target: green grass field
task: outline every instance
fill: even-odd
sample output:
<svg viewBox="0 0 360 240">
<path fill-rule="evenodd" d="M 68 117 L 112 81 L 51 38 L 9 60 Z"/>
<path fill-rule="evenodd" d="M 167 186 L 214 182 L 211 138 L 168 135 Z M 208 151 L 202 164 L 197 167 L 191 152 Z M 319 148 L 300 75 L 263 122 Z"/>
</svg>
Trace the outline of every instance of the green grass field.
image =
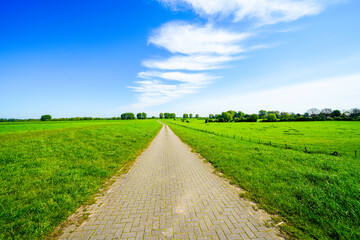
<svg viewBox="0 0 360 240">
<path fill-rule="evenodd" d="M 42 130 L 60 129 L 73 128 L 87 127 L 90 126 L 105 125 L 119 124 L 119 121 L 111 120 L 98 120 L 94 121 L 50 121 L 44 122 L 40 121 L 28 122 L 0 122 L 0 134 L 19 133 L 32 132 Z"/>
<path fill-rule="evenodd" d="M 333 121 L 303 122 L 278 122 L 274 123 L 268 122 L 264 123 L 258 122 L 253 123 L 249 122 L 235 123 L 205 123 L 204 120 L 192 120 L 188 123 L 177 120 L 176 123 L 195 128 L 215 132 L 215 134 L 222 134 L 231 137 L 235 136 L 238 140 L 242 138 L 247 141 L 260 142 L 267 144 L 271 143 L 274 146 L 285 148 L 285 144 L 292 149 L 304 152 L 306 146 L 310 153 L 318 153 L 331 154 L 337 151 L 342 155 L 349 157 L 355 157 L 355 151 L 360 151 L 360 121 L 346 122 Z"/>
<path fill-rule="evenodd" d="M 106 181 L 127 163 L 135 159 L 142 149 L 146 147 L 162 126 L 155 120 L 138 120 L 134 121 L 94 121 L 70 122 L 0 123 L 0 239 L 42 239 L 52 232 L 55 227 L 63 221 L 81 205 L 87 203 Z"/>
<path fill-rule="evenodd" d="M 300 239 L 360 239 L 360 157 L 354 158 L 351 153 L 359 143 L 360 122 L 318 122 L 296 123 L 215 123 L 205 124 L 199 120 L 194 120 L 189 123 L 182 123 L 178 120 L 167 120 L 166 122 L 176 134 L 214 165 L 222 173 L 248 192 L 244 196 L 258 203 L 260 207 L 273 214 L 279 215 L 287 224 L 281 226 L 289 234 Z M 305 145 L 314 150 L 317 145 L 317 152 L 323 152 L 327 154 L 307 154 L 302 151 L 260 144 L 256 141 L 240 140 L 239 136 L 276 142 L 280 144 L 286 142 L 290 145 Z M 175 123 L 198 129 L 205 129 L 209 131 L 230 136 L 224 137 L 194 130 L 174 124 Z M 344 153 L 344 157 L 335 157 L 328 154 L 335 150 Z M 298 135 L 288 134 L 292 128 Z M 235 139 L 231 136 L 236 135 Z"/>
</svg>

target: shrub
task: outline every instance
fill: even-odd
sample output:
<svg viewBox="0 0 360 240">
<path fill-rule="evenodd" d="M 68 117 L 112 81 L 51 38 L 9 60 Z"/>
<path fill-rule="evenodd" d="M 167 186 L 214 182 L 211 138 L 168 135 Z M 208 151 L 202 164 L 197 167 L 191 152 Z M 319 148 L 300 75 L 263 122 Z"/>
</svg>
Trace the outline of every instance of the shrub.
<svg viewBox="0 0 360 240">
<path fill-rule="evenodd" d="M 267 116 L 267 120 L 270 122 L 275 122 L 277 119 L 275 114 L 272 113 Z"/>
<path fill-rule="evenodd" d="M 40 119 L 42 121 L 50 121 L 52 119 L 51 115 L 42 115 Z"/>
</svg>

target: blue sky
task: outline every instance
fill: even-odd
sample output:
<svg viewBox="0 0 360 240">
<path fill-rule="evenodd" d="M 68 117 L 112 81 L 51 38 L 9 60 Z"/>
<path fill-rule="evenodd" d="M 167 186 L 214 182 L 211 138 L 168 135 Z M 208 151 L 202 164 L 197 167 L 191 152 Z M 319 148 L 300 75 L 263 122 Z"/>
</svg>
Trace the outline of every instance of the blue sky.
<svg viewBox="0 0 360 240">
<path fill-rule="evenodd" d="M 118 116 L 123 112 L 146 112 L 150 115 L 157 115 L 161 112 L 174 112 L 180 115 L 185 112 L 206 116 L 210 113 L 218 113 L 229 109 L 251 113 L 264 109 L 303 113 L 311 107 L 320 108 L 347 109 L 360 106 L 360 2 L 355 0 L 256 0 L 252 1 L 236 0 L 223 1 L 219 0 L 159 0 L 53 1 L 38 0 L 30 1 L 13 0 L 0 2 L 0 118 L 38 118 L 43 114 L 50 114 L 55 117 L 94 116 L 105 117 Z"/>
</svg>

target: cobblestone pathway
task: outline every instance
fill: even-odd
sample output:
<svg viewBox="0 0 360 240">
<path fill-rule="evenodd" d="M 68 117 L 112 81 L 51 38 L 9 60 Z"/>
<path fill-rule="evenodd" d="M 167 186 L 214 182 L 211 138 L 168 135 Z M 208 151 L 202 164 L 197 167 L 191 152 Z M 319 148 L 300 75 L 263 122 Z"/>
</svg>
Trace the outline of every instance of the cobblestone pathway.
<svg viewBox="0 0 360 240">
<path fill-rule="evenodd" d="M 213 169 L 205 163 L 166 126 L 165 125 L 151 144 L 136 161 L 128 173 L 118 178 L 105 195 L 97 201 L 98 206 L 88 220 L 75 230 L 68 228 L 59 239 L 280 239 L 273 230 L 264 226 L 264 221 L 269 217 L 265 214 L 254 210 L 251 203 L 239 198 L 239 191 L 230 185 L 223 179 L 212 173 Z"/>
</svg>

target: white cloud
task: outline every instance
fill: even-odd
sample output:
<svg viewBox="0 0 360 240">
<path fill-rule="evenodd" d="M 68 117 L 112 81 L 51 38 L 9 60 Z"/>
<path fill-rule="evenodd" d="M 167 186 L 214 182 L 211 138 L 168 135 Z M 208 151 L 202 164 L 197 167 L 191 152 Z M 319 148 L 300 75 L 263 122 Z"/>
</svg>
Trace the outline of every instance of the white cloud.
<svg viewBox="0 0 360 240">
<path fill-rule="evenodd" d="M 218 77 L 208 73 L 202 72 L 190 73 L 186 71 L 202 71 L 223 68 L 225 63 L 231 61 L 240 59 L 239 53 L 244 51 L 240 43 L 252 34 L 246 33 L 236 33 L 220 29 L 216 29 L 211 25 L 199 26 L 177 21 L 168 23 L 163 25 L 151 35 L 148 42 L 158 47 L 164 48 L 170 52 L 175 54 L 167 59 L 155 60 L 153 59 L 144 61 L 143 65 L 150 69 L 157 69 L 141 72 L 137 76 L 147 80 L 136 82 L 138 86 L 130 88 L 139 93 L 138 103 L 132 107 L 141 107 L 159 105 L 179 98 L 183 96 L 194 92 L 198 89 L 204 87 Z"/>
<path fill-rule="evenodd" d="M 181 21 L 175 21 L 164 24 L 149 37 L 148 43 L 174 54 L 168 58 L 147 60 L 142 63 L 149 70 L 138 73 L 138 77 L 146 80 L 136 82 L 137 86 L 129 87 L 139 94 L 138 103 L 132 107 L 142 107 L 158 105 L 174 100 L 195 92 L 200 88 L 204 87 L 217 77 L 209 73 L 210 70 L 223 69 L 228 62 L 245 58 L 241 55 L 245 52 L 270 47 L 269 45 L 258 44 L 244 49 L 243 42 L 255 34 L 247 32 L 236 32 L 218 28 L 211 24 L 202 25 L 189 23 Z M 326 3 L 337 0 L 215 0 L 157 0 L 175 9 L 179 7 L 190 7 L 197 13 L 206 17 L 231 17 L 233 21 L 239 21 L 246 18 L 255 21 L 258 25 L 271 24 L 281 22 L 292 21 L 304 16 L 318 14 Z M 229 98 L 227 101 L 234 102 Z"/>
<path fill-rule="evenodd" d="M 202 85 L 200 84 L 185 83 L 177 84 L 166 84 L 161 81 L 155 80 L 149 80 L 145 81 L 141 81 L 135 82 L 139 85 L 136 87 L 131 87 L 134 91 L 139 93 L 138 102 L 130 106 L 136 110 L 138 109 L 142 109 L 146 107 L 160 105 L 176 99 L 180 98 L 185 95 L 192 93 Z"/>
<path fill-rule="evenodd" d="M 153 71 L 149 72 L 139 72 L 138 77 L 145 79 L 150 79 L 159 78 L 167 80 L 171 80 L 195 84 L 206 84 L 210 82 L 212 80 L 216 78 L 217 77 L 204 73 L 193 73 L 173 72 L 156 72 Z"/>
<path fill-rule="evenodd" d="M 236 22 L 247 18 L 251 20 L 255 20 L 259 25 L 272 24 L 280 22 L 287 22 L 295 20 L 305 16 L 315 15 L 321 12 L 325 6 L 335 1 L 336 0 L 225 0 L 157 0 L 169 6 L 174 10 L 176 10 L 180 7 L 186 7 L 191 8 L 198 14 L 205 17 L 211 17 L 215 16 L 226 17 L 232 17 L 232 20 Z"/>
<path fill-rule="evenodd" d="M 172 53 L 191 54 L 210 54 L 231 55 L 239 53 L 244 51 L 238 43 L 252 35 L 249 33 L 236 33 L 220 29 L 215 29 L 210 25 L 202 26 L 180 22 L 172 22 L 165 24 L 161 27 L 150 37 L 148 42 L 155 45 L 166 49 Z"/>
<path fill-rule="evenodd" d="M 181 70 L 198 71 L 219 69 L 224 68 L 224 64 L 227 62 L 242 59 L 242 57 L 238 56 L 237 57 L 224 55 L 220 56 L 216 55 L 186 55 L 188 56 L 180 55 L 176 55 L 167 59 L 155 60 L 147 60 L 143 62 L 144 67 L 166 70 Z"/>
</svg>

